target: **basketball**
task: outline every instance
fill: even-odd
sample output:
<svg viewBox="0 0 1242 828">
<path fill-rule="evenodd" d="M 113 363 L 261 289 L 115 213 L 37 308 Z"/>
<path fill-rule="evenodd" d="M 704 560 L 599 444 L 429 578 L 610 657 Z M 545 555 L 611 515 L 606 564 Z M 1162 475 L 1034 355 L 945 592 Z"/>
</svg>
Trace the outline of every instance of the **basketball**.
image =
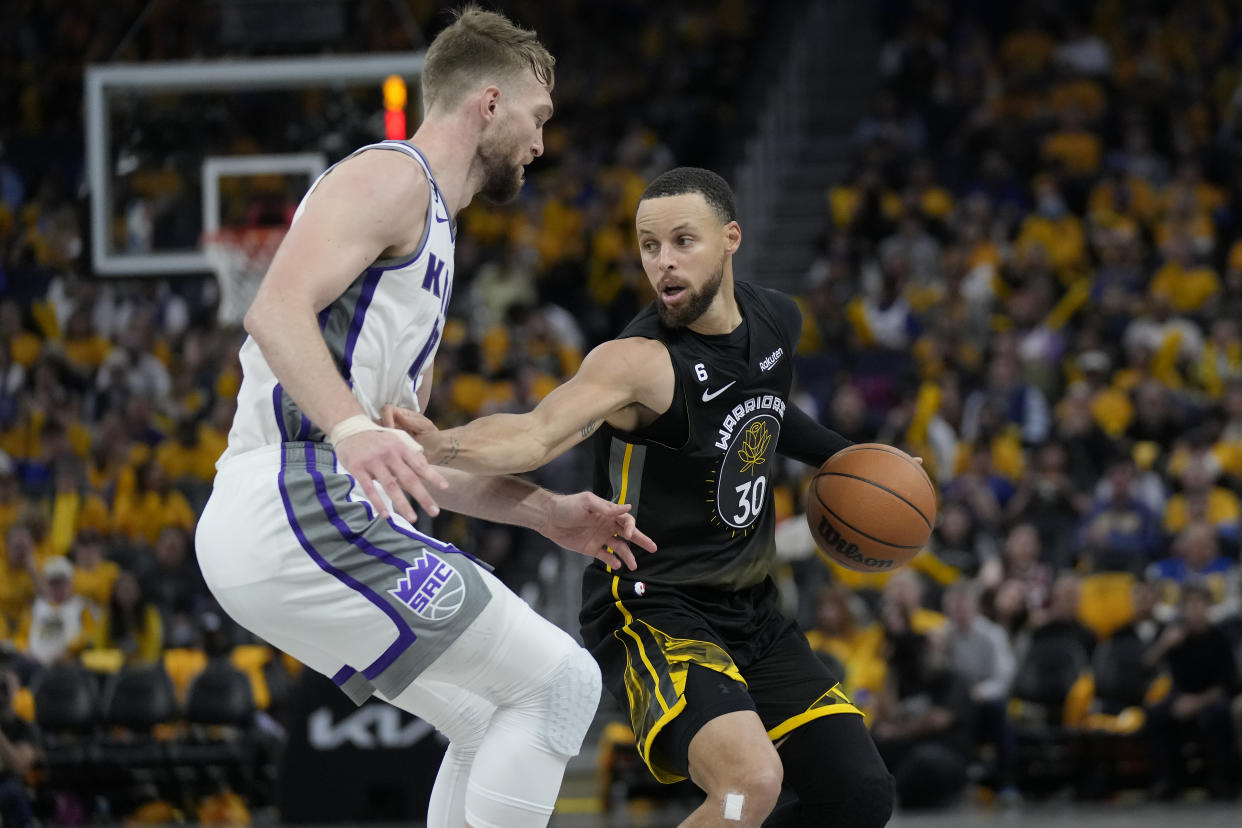
<svg viewBox="0 0 1242 828">
<path fill-rule="evenodd" d="M 815 542 L 827 557 L 846 568 L 864 572 L 891 571 L 909 562 L 923 547 L 929 539 L 936 516 L 936 492 L 920 463 L 899 449 L 883 444 L 867 443 L 852 446 L 835 454 L 821 466 L 811 482 L 807 497 L 806 517 Z"/>
</svg>

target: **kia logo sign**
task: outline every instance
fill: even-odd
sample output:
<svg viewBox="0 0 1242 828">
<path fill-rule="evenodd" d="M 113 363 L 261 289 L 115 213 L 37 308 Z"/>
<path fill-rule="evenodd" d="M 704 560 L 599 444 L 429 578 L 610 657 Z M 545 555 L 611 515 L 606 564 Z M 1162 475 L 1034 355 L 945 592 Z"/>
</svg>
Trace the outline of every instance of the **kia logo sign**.
<svg viewBox="0 0 1242 828">
<path fill-rule="evenodd" d="M 434 728 L 423 720 L 410 717 L 392 705 L 375 703 L 365 705 L 352 712 L 339 721 L 334 721 L 333 711 L 326 706 L 319 707 L 310 714 L 307 721 L 309 745 L 316 750 L 325 751 L 334 750 L 346 744 L 365 750 L 409 748 L 434 733 Z M 403 724 L 402 717 L 410 719 Z"/>
</svg>

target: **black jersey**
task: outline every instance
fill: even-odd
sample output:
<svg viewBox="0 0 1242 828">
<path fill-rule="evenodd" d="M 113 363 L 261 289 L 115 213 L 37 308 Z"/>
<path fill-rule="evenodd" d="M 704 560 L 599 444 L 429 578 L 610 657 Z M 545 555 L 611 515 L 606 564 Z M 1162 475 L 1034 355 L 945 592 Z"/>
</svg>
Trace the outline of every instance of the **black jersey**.
<svg viewBox="0 0 1242 828">
<path fill-rule="evenodd" d="M 801 314 L 790 296 L 738 281 L 734 294 L 744 322 L 733 333 L 703 336 L 685 328 L 673 329 L 661 324 L 654 303 L 639 314 L 618 337 L 643 337 L 663 342 L 670 355 L 676 378 L 672 405 L 650 425 L 630 433 L 604 425 L 595 438 L 595 493 L 616 502 L 629 503 L 639 525 L 660 547 L 654 555 L 640 557 L 640 569 L 620 576 L 654 584 L 711 586 L 735 590 L 756 584 L 766 578 L 774 552 L 772 485 L 777 446 L 793 377 L 792 358 L 801 328 Z"/>
</svg>

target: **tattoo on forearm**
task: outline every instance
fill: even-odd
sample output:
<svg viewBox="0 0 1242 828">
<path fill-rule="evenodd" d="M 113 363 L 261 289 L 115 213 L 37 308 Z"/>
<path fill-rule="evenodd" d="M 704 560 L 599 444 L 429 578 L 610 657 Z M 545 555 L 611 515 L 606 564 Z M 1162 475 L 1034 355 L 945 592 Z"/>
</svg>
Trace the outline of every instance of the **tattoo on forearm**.
<svg viewBox="0 0 1242 828">
<path fill-rule="evenodd" d="M 593 420 L 586 424 L 580 431 L 581 435 L 584 439 L 590 436 L 591 434 L 596 428 L 598 421 Z"/>
<path fill-rule="evenodd" d="M 449 444 L 441 464 L 446 466 L 451 465 L 453 461 L 460 455 L 461 447 L 456 437 L 450 437 Z"/>
</svg>

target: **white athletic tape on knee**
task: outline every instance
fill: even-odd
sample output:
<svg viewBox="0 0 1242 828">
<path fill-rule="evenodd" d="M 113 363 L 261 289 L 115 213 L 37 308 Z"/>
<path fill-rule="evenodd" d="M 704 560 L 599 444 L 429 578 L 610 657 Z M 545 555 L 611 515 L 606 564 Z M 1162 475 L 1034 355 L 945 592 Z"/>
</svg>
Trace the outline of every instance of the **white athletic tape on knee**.
<svg viewBox="0 0 1242 828">
<path fill-rule="evenodd" d="M 725 820 L 736 821 L 741 821 L 745 798 L 743 794 L 739 793 L 729 793 L 725 796 L 723 812 L 723 816 Z"/>
<path fill-rule="evenodd" d="M 410 449 L 415 452 L 421 452 L 422 448 L 407 431 L 397 428 L 389 428 L 379 425 L 365 415 L 359 414 L 347 418 L 336 424 L 331 430 L 327 440 L 337 446 L 345 439 L 367 431 L 383 431 L 397 434 Z"/>
</svg>

